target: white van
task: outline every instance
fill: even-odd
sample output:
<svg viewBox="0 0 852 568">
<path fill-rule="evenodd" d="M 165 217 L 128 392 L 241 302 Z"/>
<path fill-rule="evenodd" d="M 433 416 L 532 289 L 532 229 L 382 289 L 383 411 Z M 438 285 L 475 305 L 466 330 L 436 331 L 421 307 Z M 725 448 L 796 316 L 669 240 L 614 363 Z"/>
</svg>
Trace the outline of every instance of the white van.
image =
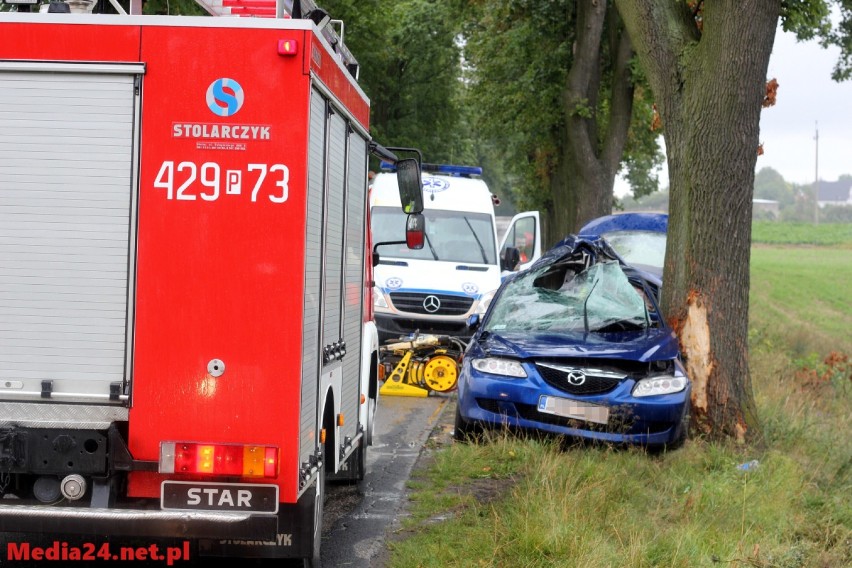
<svg viewBox="0 0 852 568">
<path fill-rule="evenodd" d="M 405 229 L 406 217 L 401 208 L 395 172 L 386 163 L 373 180 L 369 194 L 371 238 L 379 259 L 374 271 L 373 299 L 375 320 L 381 341 L 392 340 L 415 333 L 456 336 L 467 342 L 471 334 L 466 323 L 470 314 L 483 314 L 500 284 L 502 272 L 526 268 L 542 254 L 538 211 L 522 213 L 513 218 L 498 248 L 494 208 L 496 198 L 481 178 L 481 167 L 424 164 L 422 170 L 425 229 L 425 242 L 422 249 L 414 250 L 395 240 Z M 510 248 L 523 244 L 523 249 L 516 252 Z"/>
</svg>

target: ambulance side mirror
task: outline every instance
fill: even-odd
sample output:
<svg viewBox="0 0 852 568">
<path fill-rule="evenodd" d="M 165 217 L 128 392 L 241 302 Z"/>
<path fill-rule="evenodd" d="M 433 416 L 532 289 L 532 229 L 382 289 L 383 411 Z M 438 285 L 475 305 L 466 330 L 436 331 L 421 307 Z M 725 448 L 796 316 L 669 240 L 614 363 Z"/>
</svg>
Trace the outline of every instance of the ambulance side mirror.
<svg viewBox="0 0 852 568">
<path fill-rule="evenodd" d="M 414 213 L 408 215 L 406 226 L 406 243 L 409 249 L 414 249 L 418 250 L 423 248 L 425 237 L 425 218 L 422 213 Z"/>
<path fill-rule="evenodd" d="M 420 214 L 423 210 L 422 186 L 420 168 L 416 159 L 412 158 L 398 160 L 396 164 L 398 186 L 403 210 L 407 214 Z"/>
<path fill-rule="evenodd" d="M 515 271 L 520 261 L 520 249 L 513 247 L 505 247 L 501 253 L 500 264 L 501 262 L 501 270 L 506 271 Z"/>
</svg>

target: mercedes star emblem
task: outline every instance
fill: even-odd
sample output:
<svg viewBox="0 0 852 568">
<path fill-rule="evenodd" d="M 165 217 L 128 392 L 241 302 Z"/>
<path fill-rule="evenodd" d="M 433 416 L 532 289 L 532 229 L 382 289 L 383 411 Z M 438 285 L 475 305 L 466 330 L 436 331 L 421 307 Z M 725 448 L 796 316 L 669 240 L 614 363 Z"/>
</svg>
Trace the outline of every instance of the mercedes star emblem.
<svg viewBox="0 0 852 568">
<path fill-rule="evenodd" d="M 441 305 L 440 299 L 434 295 L 428 295 L 424 300 L 422 304 L 426 312 L 432 313 L 436 313 L 440 309 Z"/>
</svg>

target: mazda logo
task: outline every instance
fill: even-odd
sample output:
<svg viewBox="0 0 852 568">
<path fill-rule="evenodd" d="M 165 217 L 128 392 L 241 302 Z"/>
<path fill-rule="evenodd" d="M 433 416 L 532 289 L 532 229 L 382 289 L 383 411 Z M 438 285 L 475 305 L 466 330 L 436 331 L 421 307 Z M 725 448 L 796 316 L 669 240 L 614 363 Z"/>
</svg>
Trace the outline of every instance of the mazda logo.
<svg viewBox="0 0 852 568">
<path fill-rule="evenodd" d="M 428 295 L 424 300 L 422 305 L 425 310 L 430 313 L 436 313 L 440 309 L 441 305 L 440 299 L 434 295 Z"/>
<path fill-rule="evenodd" d="M 586 377 L 584 373 L 580 371 L 574 371 L 568 372 L 567 377 L 568 382 L 572 385 L 576 386 L 580 386 L 586 381 Z"/>
</svg>

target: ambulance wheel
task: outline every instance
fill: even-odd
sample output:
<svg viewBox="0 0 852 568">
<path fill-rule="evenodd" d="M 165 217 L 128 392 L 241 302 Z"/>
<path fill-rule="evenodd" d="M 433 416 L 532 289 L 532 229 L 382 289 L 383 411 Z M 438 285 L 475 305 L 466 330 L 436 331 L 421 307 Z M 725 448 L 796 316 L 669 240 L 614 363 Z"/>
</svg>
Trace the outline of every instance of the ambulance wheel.
<svg viewBox="0 0 852 568">
<path fill-rule="evenodd" d="M 304 568 L 321 568 L 321 547 L 323 520 L 323 513 L 324 503 L 326 496 L 326 471 L 325 460 L 323 460 L 316 479 L 315 500 L 314 504 L 313 521 L 312 555 L 304 560 Z"/>
</svg>

